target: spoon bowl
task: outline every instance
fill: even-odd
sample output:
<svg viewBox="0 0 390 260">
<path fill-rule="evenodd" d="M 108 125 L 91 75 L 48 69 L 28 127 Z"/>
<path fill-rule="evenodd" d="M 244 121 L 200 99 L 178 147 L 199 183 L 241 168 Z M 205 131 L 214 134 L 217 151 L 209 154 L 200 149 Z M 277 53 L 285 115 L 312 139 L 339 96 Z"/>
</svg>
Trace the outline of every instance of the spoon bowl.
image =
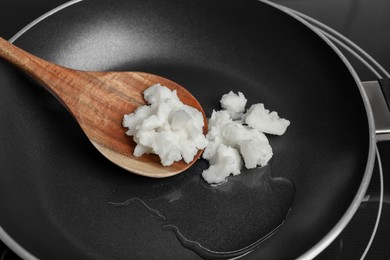
<svg viewBox="0 0 390 260">
<path fill-rule="evenodd" d="M 160 178 L 172 176 L 182 172 L 189 168 L 200 156 L 203 151 L 199 150 L 193 160 L 187 164 L 182 160 L 169 166 L 161 165 L 159 157 L 153 154 L 146 154 L 140 157 L 133 156 L 133 152 L 136 145 L 132 138 L 125 134 L 126 130 L 122 125 L 123 116 L 132 112 L 138 107 L 146 104 L 142 94 L 144 90 L 157 83 L 177 91 L 177 95 L 184 104 L 191 106 L 202 112 L 204 120 L 204 134 L 207 128 L 207 122 L 205 114 L 200 104 L 191 93 L 177 83 L 163 77 L 143 72 L 99 72 L 75 70 L 54 64 L 33 55 L 19 48 L 0 37 L 0 56 L 28 74 L 37 81 L 56 97 L 69 111 L 73 115 L 88 138 L 98 151 L 108 159 L 117 165 L 133 173 L 149 177 Z"/>
</svg>

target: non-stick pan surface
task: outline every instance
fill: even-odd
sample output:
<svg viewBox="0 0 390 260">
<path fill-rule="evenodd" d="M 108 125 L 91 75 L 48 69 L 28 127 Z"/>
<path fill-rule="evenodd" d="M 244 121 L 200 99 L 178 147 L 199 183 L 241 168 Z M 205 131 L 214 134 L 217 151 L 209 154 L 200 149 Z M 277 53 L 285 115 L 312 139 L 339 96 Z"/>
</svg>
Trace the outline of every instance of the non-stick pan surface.
<svg viewBox="0 0 390 260">
<path fill-rule="evenodd" d="M 0 62 L 1 85 L 0 90 L 0 143 L 2 150 L 0 158 L 0 222 L 2 239 L 20 254 L 45 259 L 195 259 L 202 257 L 230 257 L 247 253 L 247 259 L 281 259 L 298 257 L 308 251 L 316 252 L 321 239 L 343 226 L 339 220 L 353 213 L 370 177 L 372 164 L 372 133 L 365 106 L 354 74 L 331 46 L 300 21 L 262 2 L 251 0 L 130 0 L 85 0 L 69 6 L 43 19 L 16 39 L 15 44 L 38 56 L 61 65 L 82 70 L 122 70 L 150 72 L 169 78 L 186 87 L 200 102 L 208 115 L 219 106 L 220 97 L 231 90 L 244 92 L 250 104 L 261 102 L 292 122 L 288 130 L 282 137 L 269 137 L 274 151 L 274 157 L 267 167 L 244 172 L 218 187 L 208 186 L 199 175 L 208 165 L 201 159 L 189 170 L 177 176 L 165 179 L 151 179 L 129 173 L 108 162 L 93 148 L 72 117 L 48 92 L 8 64 Z"/>
</svg>

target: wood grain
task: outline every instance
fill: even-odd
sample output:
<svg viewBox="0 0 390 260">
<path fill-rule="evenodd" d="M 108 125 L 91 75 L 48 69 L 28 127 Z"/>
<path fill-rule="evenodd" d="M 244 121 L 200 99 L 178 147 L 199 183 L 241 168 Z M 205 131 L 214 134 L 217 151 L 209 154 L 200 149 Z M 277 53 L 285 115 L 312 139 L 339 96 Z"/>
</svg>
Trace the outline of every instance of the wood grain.
<svg viewBox="0 0 390 260">
<path fill-rule="evenodd" d="M 200 156 L 202 151 L 199 152 L 191 163 L 187 164 L 182 160 L 167 167 L 161 166 L 159 157 L 155 155 L 145 155 L 141 157 L 132 156 L 135 146 L 135 142 L 125 134 L 126 130 L 122 125 L 122 120 L 124 115 L 132 112 L 138 107 L 145 104 L 142 93 L 147 88 L 154 84 L 159 83 L 173 90 L 177 90 L 178 95 L 182 102 L 194 107 L 203 113 L 205 125 L 203 131 L 207 132 L 207 121 L 203 109 L 196 99 L 184 88 L 172 81 L 156 75 L 140 72 L 96 72 L 75 70 L 56 65 L 30 54 L 6 41 L 0 37 L 0 56 L 24 71 L 40 83 L 58 99 L 69 111 L 75 118 L 93 145 L 108 159 L 119 166 L 131 172 L 141 175 L 158 178 L 171 176 L 179 173 L 190 167 Z"/>
</svg>

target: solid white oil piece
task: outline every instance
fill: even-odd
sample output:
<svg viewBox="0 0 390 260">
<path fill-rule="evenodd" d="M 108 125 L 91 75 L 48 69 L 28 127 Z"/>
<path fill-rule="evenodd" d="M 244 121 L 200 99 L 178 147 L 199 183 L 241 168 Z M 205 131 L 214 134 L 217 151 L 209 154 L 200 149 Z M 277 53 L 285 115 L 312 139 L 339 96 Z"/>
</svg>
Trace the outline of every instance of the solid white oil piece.
<svg viewBox="0 0 390 260">
<path fill-rule="evenodd" d="M 253 104 L 243 117 L 243 121 L 251 127 L 259 130 L 265 133 L 276 135 L 283 135 L 290 124 L 290 121 L 279 117 L 278 113 L 274 111 L 271 112 L 267 109 L 265 109 L 264 104 L 261 103 L 257 104 Z"/>
<path fill-rule="evenodd" d="M 132 113 L 124 116 L 123 121 L 123 126 L 128 128 L 127 135 L 132 136 L 134 140 L 137 144 L 134 151 L 134 155 L 138 157 L 146 153 L 152 153 L 156 154 L 160 157 L 162 165 L 168 166 L 177 161 L 183 160 L 187 163 L 191 162 L 199 149 L 203 149 L 207 146 L 207 141 L 203 133 L 204 122 L 202 113 L 198 110 L 182 103 L 178 97 L 176 91 L 172 91 L 166 87 L 159 84 L 155 84 L 144 91 L 144 98 L 148 105 L 140 106 Z"/>
<path fill-rule="evenodd" d="M 270 112 L 261 103 L 252 105 L 249 110 L 245 112 L 247 100 L 242 92 L 236 94 L 231 91 L 221 97 L 220 104 L 223 109 L 218 111 L 213 110 L 212 114 L 208 121 L 208 133 L 204 137 L 203 132 L 204 123 L 202 113 L 196 109 L 182 103 L 178 97 L 177 93 L 159 84 L 155 84 L 144 91 L 144 98 L 148 105 L 140 106 L 132 114 L 124 115 L 123 126 L 128 128 L 126 134 L 132 137 L 137 144 L 134 151 L 134 155 L 139 157 L 146 153 L 153 153 L 159 155 L 162 165 L 168 166 L 177 161 L 183 160 L 187 163 L 191 162 L 199 149 L 204 149 L 202 157 L 209 161 L 210 167 L 202 172 L 202 176 L 209 184 L 225 182 L 229 175 L 239 175 L 243 167 L 250 169 L 260 166 L 265 166 L 274 155 L 266 134 L 283 135 L 291 121 L 279 117 L 277 112 Z"/>
<path fill-rule="evenodd" d="M 240 119 L 245 111 L 245 107 L 247 102 L 247 100 L 243 94 L 243 93 L 239 92 L 236 95 L 232 90 L 228 93 L 223 95 L 220 101 L 221 106 L 224 110 L 228 111 L 230 115 L 233 120 Z"/>
<path fill-rule="evenodd" d="M 276 112 L 270 112 L 264 108 L 264 104 L 258 104 L 252 105 L 248 111 L 244 113 L 247 100 L 240 91 L 237 95 L 231 91 L 227 94 L 223 95 L 220 102 L 223 110 L 213 112 L 209 120 L 207 138 L 208 144 L 203 154 L 203 158 L 209 161 L 210 167 L 202 172 L 202 177 L 210 184 L 214 183 L 216 184 L 224 182 L 230 174 L 235 175 L 240 174 L 243 166 L 248 169 L 254 168 L 258 166 L 265 166 L 272 157 L 273 152 L 265 133 L 270 134 L 282 135 L 290 124 L 288 120 L 279 118 Z"/>
</svg>

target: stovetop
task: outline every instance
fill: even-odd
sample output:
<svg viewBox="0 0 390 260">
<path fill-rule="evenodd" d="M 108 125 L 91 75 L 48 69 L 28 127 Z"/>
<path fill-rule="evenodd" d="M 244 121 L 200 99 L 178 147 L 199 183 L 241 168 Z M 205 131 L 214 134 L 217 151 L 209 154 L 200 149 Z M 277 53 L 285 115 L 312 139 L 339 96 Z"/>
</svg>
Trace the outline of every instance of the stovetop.
<svg viewBox="0 0 390 260">
<path fill-rule="evenodd" d="M 383 169 L 383 179 L 381 179 L 378 162 L 376 163 L 373 176 L 365 198 L 355 216 L 345 229 L 328 248 L 323 251 L 316 259 L 361 259 L 364 255 L 365 259 L 386 259 L 390 254 L 390 179 L 390 142 L 380 142 L 378 147 Z M 283 5 L 299 12 L 305 14 L 334 29 L 355 43 L 368 53 L 386 69 L 390 72 L 390 36 L 389 32 L 390 18 L 390 0 L 372 0 L 368 1 L 360 0 L 272 0 L 272 2 Z M 66 0 L 38 0 L 34 1 L 24 0 L 2 0 L 0 4 L 0 36 L 6 39 L 10 38 L 31 21 L 48 11 L 68 1 Z M 376 79 L 372 72 L 360 61 L 347 51 L 343 51 L 354 67 L 361 79 L 365 81 Z M 0 241 L 0 260 L 13 259 L 20 259 Z M 382 182 L 384 187 L 383 198 L 383 203 L 380 204 L 380 189 Z"/>
</svg>

